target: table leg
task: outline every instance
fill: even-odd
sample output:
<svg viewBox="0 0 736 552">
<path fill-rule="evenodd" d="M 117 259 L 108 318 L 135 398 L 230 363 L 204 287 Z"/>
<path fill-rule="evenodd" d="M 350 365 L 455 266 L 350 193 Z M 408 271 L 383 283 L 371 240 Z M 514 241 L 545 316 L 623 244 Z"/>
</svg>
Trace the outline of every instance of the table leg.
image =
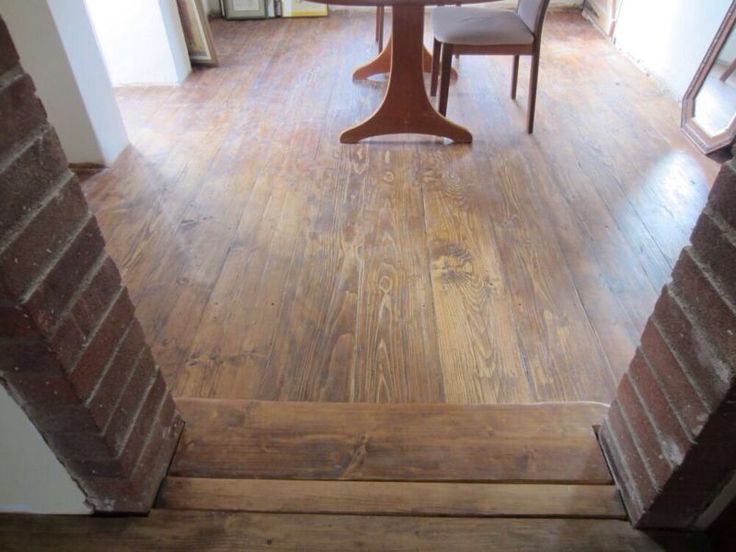
<svg viewBox="0 0 736 552">
<path fill-rule="evenodd" d="M 426 134 L 446 137 L 458 143 L 472 143 L 472 136 L 468 130 L 452 122 L 438 113 L 432 106 L 426 93 L 423 72 L 423 43 L 424 7 L 420 5 L 394 5 L 392 10 L 393 24 L 393 33 L 387 44 L 391 49 L 390 75 L 385 95 L 378 109 L 365 121 L 344 131 L 339 139 L 343 143 L 356 143 L 365 138 L 381 135 L 404 133 Z"/>
<path fill-rule="evenodd" d="M 393 31 L 384 47 L 378 55 L 369 61 L 355 69 L 353 73 L 353 79 L 358 80 L 366 79 L 375 75 L 389 73 L 391 66 L 391 55 Z M 431 73 L 432 69 L 432 54 L 422 45 L 422 67 L 424 72 Z M 451 78 L 457 77 L 454 67 L 451 70 Z"/>
</svg>

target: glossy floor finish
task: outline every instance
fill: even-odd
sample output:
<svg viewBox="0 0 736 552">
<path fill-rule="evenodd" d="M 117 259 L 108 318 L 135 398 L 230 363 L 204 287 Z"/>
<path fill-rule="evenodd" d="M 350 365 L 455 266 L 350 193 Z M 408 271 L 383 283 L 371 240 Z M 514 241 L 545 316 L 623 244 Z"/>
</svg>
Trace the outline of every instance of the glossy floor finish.
<svg viewBox="0 0 736 552">
<path fill-rule="evenodd" d="M 536 132 L 528 137 L 524 127 L 528 60 L 522 60 L 519 103 L 509 100 L 511 59 L 466 56 L 458 64 L 459 80 L 451 86 L 448 116 L 474 133 L 473 145 L 448 145 L 435 138 L 391 137 L 357 145 L 339 145 L 339 132 L 370 113 L 379 103 L 386 82 L 351 82 L 350 70 L 374 54 L 373 13 L 341 11 L 322 19 L 212 23 L 221 67 L 197 71 L 179 88 L 124 88 L 117 94 L 133 146 L 112 167 L 85 182 L 85 189 L 165 375 L 177 396 L 278 400 L 477 403 L 592 400 L 609 401 L 637 343 L 641 329 L 701 209 L 718 166 L 695 151 L 678 129 L 679 107 L 575 13 L 551 13 L 544 33 Z"/>
</svg>

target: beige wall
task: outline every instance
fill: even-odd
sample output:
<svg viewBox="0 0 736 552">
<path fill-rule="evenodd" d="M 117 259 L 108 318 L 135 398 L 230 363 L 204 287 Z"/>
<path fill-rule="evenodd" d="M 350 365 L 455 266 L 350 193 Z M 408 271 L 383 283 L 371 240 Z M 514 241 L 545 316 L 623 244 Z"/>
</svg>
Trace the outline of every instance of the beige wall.
<svg viewBox="0 0 736 552">
<path fill-rule="evenodd" d="M 0 467 L 0 512 L 44 513 L 53 514 L 89 514 L 91 509 L 86 505 L 84 495 L 54 455 L 18 405 L 9 395 L 5 388 L 0 385 Z"/>
</svg>

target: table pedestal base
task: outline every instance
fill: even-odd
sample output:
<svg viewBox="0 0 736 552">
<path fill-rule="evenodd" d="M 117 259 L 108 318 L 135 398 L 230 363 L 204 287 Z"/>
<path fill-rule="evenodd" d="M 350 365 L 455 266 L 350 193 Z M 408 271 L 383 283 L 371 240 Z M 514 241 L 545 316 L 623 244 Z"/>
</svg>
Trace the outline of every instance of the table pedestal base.
<svg viewBox="0 0 736 552">
<path fill-rule="evenodd" d="M 391 66 L 391 57 L 393 34 L 391 34 L 384 47 L 378 55 L 369 61 L 355 69 L 352 76 L 354 80 L 363 80 L 375 75 L 389 73 Z M 432 69 L 432 56 L 428 50 L 423 45 L 422 50 L 422 68 L 424 73 L 431 73 Z M 456 74 L 455 69 L 451 68 L 451 77 L 455 78 Z"/>
<path fill-rule="evenodd" d="M 390 70 L 389 82 L 382 102 L 376 111 L 365 121 L 344 131 L 339 139 L 343 143 L 355 143 L 369 137 L 381 135 L 405 133 L 427 134 L 445 137 L 459 143 L 472 143 L 472 135 L 467 129 L 452 122 L 438 113 L 431 105 L 425 89 L 423 71 L 423 63 L 426 58 L 422 40 L 424 27 L 424 7 L 420 5 L 394 5 L 392 10 L 393 18 L 393 32 L 386 48 L 373 61 L 358 69 L 364 76 L 369 70 L 376 70 L 382 65 Z"/>
</svg>

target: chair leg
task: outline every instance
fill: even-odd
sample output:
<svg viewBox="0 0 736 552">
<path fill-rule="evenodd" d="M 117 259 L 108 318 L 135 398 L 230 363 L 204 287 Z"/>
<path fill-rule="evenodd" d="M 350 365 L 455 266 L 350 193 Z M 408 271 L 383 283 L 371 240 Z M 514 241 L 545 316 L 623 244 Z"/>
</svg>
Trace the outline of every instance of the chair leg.
<svg viewBox="0 0 736 552">
<path fill-rule="evenodd" d="M 528 102 L 527 125 L 527 131 L 530 135 L 533 133 L 535 114 L 537 89 L 538 83 L 539 59 L 540 57 L 538 53 L 532 56 L 531 61 L 530 89 Z"/>
<path fill-rule="evenodd" d="M 442 46 L 442 63 L 440 85 L 439 111 L 443 116 L 446 115 L 448 99 L 453 51 L 453 44 L 443 43 Z"/>
<path fill-rule="evenodd" d="M 514 55 L 513 58 L 512 74 L 511 89 L 511 99 L 514 100 L 516 99 L 518 79 L 519 65 L 519 55 Z"/>
<path fill-rule="evenodd" d="M 379 54 L 383 49 L 383 47 L 385 12 L 385 6 L 377 6 L 376 13 L 376 41 L 378 45 L 378 50 Z"/>
<path fill-rule="evenodd" d="M 433 45 L 432 64 L 431 79 L 430 94 L 432 97 L 436 96 L 438 84 L 440 67 L 440 60 L 442 43 L 435 38 Z"/>
</svg>

